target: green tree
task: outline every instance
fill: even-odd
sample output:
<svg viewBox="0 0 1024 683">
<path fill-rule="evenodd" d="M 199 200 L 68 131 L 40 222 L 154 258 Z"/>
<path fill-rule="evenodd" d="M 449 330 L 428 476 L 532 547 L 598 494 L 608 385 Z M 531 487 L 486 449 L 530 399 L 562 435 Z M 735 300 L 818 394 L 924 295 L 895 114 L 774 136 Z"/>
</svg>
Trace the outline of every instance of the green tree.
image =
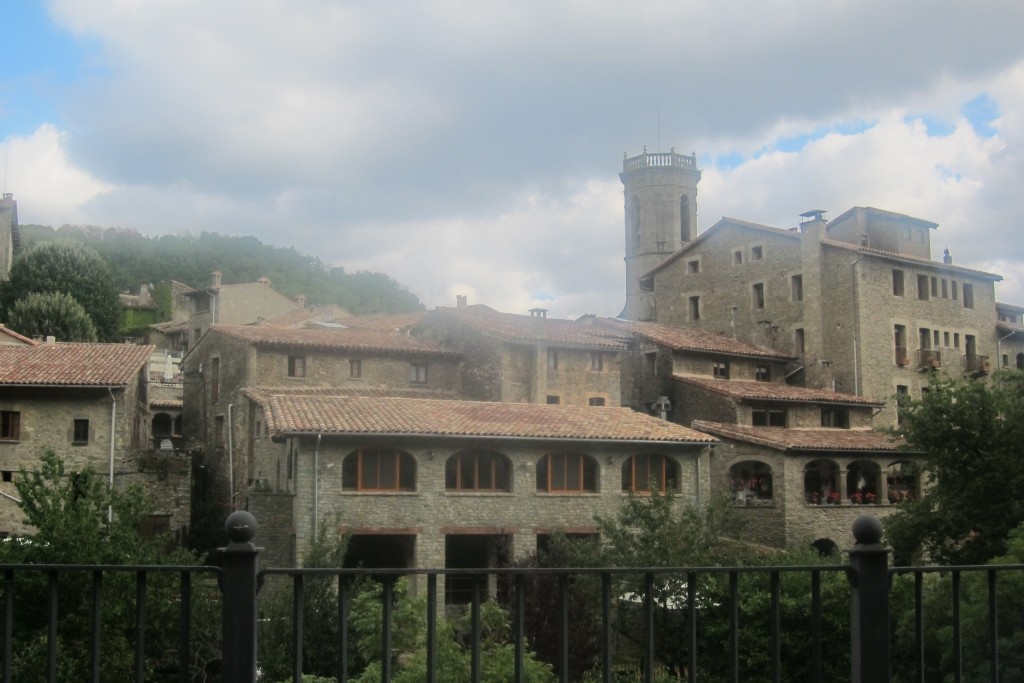
<svg viewBox="0 0 1024 683">
<path fill-rule="evenodd" d="M 52 451 L 46 451 L 37 468 L 21 472 L 15 484 L 26 523 L 33 527 L 32 533 L 0 545 L 0 564 L 137 564 L 141 565 L 198 564 L 194 556 L 181 549 L 169 549 L 168 538 L 142 538 L 137 530 L 151 512 L 151 506 L 140 490 L 110 491 L 105 481 L 89 466 L 79 471 L 67 471 L 63 460 Z M 133 676 L 135 640 L 135 573 L 110 571 L 103 573 L 101 619 L 101 676 L 103 680 L 130 680 Z M 59 619 L 57 625 L 58 681 L 88 681 L 91 662 L 89 646 L 92 629 L 91 572 L 67 571 L 59 573 Z M 47 574 L 23 570 L 16 573 L 14 592 L 15 603 L 13 680 L 44 681 L 47 646 L 47 610 L 39 608 L 47 603 Z M 178 573 L 151 572 L 147 577 L 146 638 L 145 642 L 147 680 L 175 680 L 167 673 L 177 666 L 177 653 L 168 644 L 177 642 L 179 607 Z M 201 588 L 194 593 L 193 620 L 196 636 L 193 654 L 196 661 L 211 659 L 210 648 L 215 649 L 220 627 L 212 601 Z"/>
<path fill-rule="evenodd" d="M 97 338 L 95 325 L 83 307 L 71 296 L 62 292 L 49 292 L 45 293 L 31 293 L 22 299 L 16 301 L 8 317 L 8 326 L 26 336 L 53 336 L 60 341 L 83 342 L 95 342 Z"/>
<path fill-rule="evenodd" d="M 17 302 L 28 297 L 30 293 L 64 293 L 74 298 L 88 314 L 94 324 L 98 338 L 102 341 L 115 341 L 118 337 L 120 317 L 120 305 L 114 275 L 104 260 L 94 250 L 69 242 L 49 242 L 41 244 L 14 260 L 11 268 L 9 279 L 0 289 L 0 307 L 5 319 L 10 317 Z"/>
<path fill-rule="evenodd" d="M 1024 470 L 1019 465 L 1019 450 L 1024 438 L 1024 372 L 1008 371 L 995 374 L 990 381 L 933 377 L 928 392 L 921 400 L 901 404 L 903 420 L 898 432 L 907 441 L 907 448 L 924 454 L 927 482 L 922 496 L 917 501 L 901 504 L 900 509 L 885 520 L 886 538 L 893 548 L 898 562 L 906 562 L 925 554 L 939 563 L 981 564 L 1006 553 L 1008 534 L 1024 520 L 1024 499 L 1018 494 L 1024 487 Z"/>
</svg>

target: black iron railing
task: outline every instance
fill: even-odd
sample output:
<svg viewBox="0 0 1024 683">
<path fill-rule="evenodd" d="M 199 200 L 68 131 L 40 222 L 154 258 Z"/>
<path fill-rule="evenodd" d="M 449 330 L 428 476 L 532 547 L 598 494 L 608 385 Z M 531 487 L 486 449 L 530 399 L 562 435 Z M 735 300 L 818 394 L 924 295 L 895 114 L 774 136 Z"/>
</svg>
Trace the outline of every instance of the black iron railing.
<svg viewBox="0 0 1024 683">
<path fill-rule="evenodd" d="M 89 654 L 89 681 L 99 681 L 106 650 L 102 616 L 109 576 L 128 575 L 135 590 L 129 636 L 135 650 L 131 681 L 150 680 L 153 644 L 146 611 L 153 603 L 153 583 L 173 584 L 178 616 L 177 643 L 162 643 L 163 650 L 176 648 L 177 669 L 172 680 L 217 680 L 252 683 L 257 680 L 257 635 L 261 604 L 273 582 L 275 590 L 288 590 L 291 600 L 290 679 L 301 682 L 307 631 L 304 616 L 313 582 L 330 580 L 336 629 L 334 677 L 340 683 L 349 680 L 354 587 L 361 577 L 371 576 L 380 588 L 380 680 L 390 682 L 401 659 L 393 641 L 396 584 L 404 576 L 425 599 L 425 682 L 437 681 L 444 598 L 438 583 L 451 573 L 469 584 L 468 628 L 462 639 L 469 653 L 469 680 L 481 681 L 485 652 L 481 611 L 487 598 L 500 594 L 511 617 L 511 642 L 515 653 L 511 681 L 524 681 L 530 644 L 525 607 L 540 578 L 549 582 L 550 623 L 556 624 L 548 658 L 561 681 L 569 681 L 572 634 L 582 626 L 571 619 L 570 602 L 579 599 L 578 587 L 587 585 L 587 600 L 595 601 L 601 681 L 615 681 L 617 638 L 622 632 L 621 614 L 628 611 L 630 636 L 642 665 L 635 671 L 643 682 L 655 681 L 656 648 L 668 615 L 672 620 L 671 647 L 683 657 L 672 673 L 681 681 L 698 682 L 713 658 L 718 676 L 727 680 L 787 680 L 794 664 L 786 659 L 783 644 L 798 639 L 806 652 L 800 680 L 836 681 L 838 660 L 855 683 L 889 681 L 895 628 L 889 626 L 892 595 L 907 596 L 913 580 L 914 645 L 898 652 L 902 675 L 921 681 L 931 680 L 935 665 L 924 656 L 935 636 L 928 631 L 925 618 L 926 593 L 948 585 L 951 616 L 943 628 L 952 629 L 947 673 L 963 681 L 961 576 L 985 577 L 988 680 L 1000 681 L 1000 626 L 1020 622 L 1020 614 L 999 615 L 998 580 L 1008 572 L 1024 572 L 1024 565 L 890 568 L 877 518 L 865 516 L 856 520 L 848 564 L 806 566 L 554 569 L 258 569 L 259 548 L 254 546 L 255 520 L 247 513 L 235 512 L 228 519 L 229 545 L 221 550 L 222 567 L 4 565 L 4 616 L 2 681 L 12 681 L 12 658 L 25 643 L 18 642 L 18 620 L 30 618 L 46 624 L 45 681 L 63 680 L 57 629 L 74 598 L 87 607 L 91 641 L 76 648 Z M 196 585 L 221 601 L 216 610 L 220 623 L 220 673 L 209 679 L 194 679 L 196 639 L 211 635 L 209 624 L 196 634 Z M 28 606 L 35 614 L 18 614 L 19 587 L 45 580 L 45 603 Z M 849 640 L 836 650 L 836 613 L 848 610 Z M 755 639 L 768 648 L 755 671 L 750 671 L 749 649 Z M 745 604 L 753 588 L 764 607 L 757 623 Z M 68 577 L 78 577 L 78 586 L 88 585 L 87 598 L 61 590 Z M 708 636 L 711 612 L 726 626 Z M 822 588 L 830 585 L 828 616 Z M 842 585 L 840 603 L 836 604 L 836 580 Z M 792 621 L 794 612 L 802 620 L 797 630 Z"/>
</svg>

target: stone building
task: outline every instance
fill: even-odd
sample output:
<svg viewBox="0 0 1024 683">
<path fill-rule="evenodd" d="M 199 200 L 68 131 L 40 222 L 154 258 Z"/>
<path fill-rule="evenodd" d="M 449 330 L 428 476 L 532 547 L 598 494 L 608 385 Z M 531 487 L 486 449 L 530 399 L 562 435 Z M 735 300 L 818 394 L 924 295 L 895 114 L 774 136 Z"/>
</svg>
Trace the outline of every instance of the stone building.
<svg viewBox="0 0 1024 683">
<path fill-rule="evenodd" d="M 4 193 L 0 199 L 0 282 L 7 281 L 13 259 L 14 251 L 19 247 L 20 239 L 17 211 L 17 203 L 13 198 L 13 193 Z"/>
<path fill-rule="evenodd" d="M 222 284 L 222 273 L 213 272 L 209 286 L 195 289 L 185 293 L 185 297 L 193 303 L 189 319 L 189 346 L 193 346 L 212 324 L 244 325 L 257 323 L 261 318 L 268 318 L 304 308 L 304 299 L 293 300 L 274 290 L 269 280 L 263 277 L 257 283 Z"/>
<path fill-rule="evenodd" d="M 464 361 L 459 365 L 459 386 L 462 397 L 473 400 L 591 406 L 617 406 L 621 405 L 619 363 L 630 342 L 629 334 L 605 328 L 596 328 L 572 320 L 548 318 L 544 309 L 534 309 L 529 316 L 503 313 L 483 305 L 467 305 L 465 297 L 459 297 L 456 308 L 437 307 L 410 330 L 415 336 L 432 339 L 447 348 L 458 349 Z"/>
<path fill-rule="evenodd" d="M 153 451 L 149 447 L 148 385 L 145 368 L 153 347 L 119 344 L 58 343 L 51 340 L 41 343 L 22 339 L 10 344 L 0 344 L 0 531 L 11 534 L 25 530 L 14 484 L 20 470 L 35 468 L 44 449 L 53 449 L 73 469 L 91 466 L 118 488 L 137 483 L 148 492 L 157 508 L 156 525 L 181 533 L 190 524 L 189 499 L 191 471 L 188 458 L 172 452 Z"/>
</svg>

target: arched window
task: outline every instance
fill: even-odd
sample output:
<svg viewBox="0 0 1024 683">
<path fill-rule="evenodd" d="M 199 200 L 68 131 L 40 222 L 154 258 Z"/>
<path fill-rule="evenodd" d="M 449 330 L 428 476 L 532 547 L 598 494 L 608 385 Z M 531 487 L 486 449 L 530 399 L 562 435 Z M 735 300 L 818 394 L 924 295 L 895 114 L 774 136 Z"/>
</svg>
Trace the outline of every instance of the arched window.
<svg viewBox="0 0 1024 683">
<path fill-rule="evenodd" d="M 771 467 L 763 462 L 755 461 L 745 461 L 734 464 L 729 471 L 729 479 L 730 489 L 737 505 L 767 505 L 773 500 L 773 479 Z"/>
<path fill-rule="evenodd" d="M 815 460 L 808 464 L 804 470 L 804 487 L 805 501 L 809 504 L 837 504 L 841 501 L 839 468 L 837 464 L 829 460 Z"/>
<path fill-rule="evenodd" d="M 666 456 L 658 454 L 638 454 L 630 457 L 623 462 L 622 469 L 622 488 L 624 492 L 648 493 L 653 488 L 663 493 L 667 490 L 676 491 L 679 486 L 679 466 L 674 460 Z"/>
<path fill-rule="evenodd" d="M 173 430 L 174 424 L 173 418 L 168 413 L 158 413 L 153 416 L 151 430 L 151 435 L 155 438 L 160 438 L 169 437 L 175 434 Z"/>
<path fill-rule="evenodd" d="M 858 504 L 874 504 L 879 503 L 878 496 L 879 490 L 880 466 L 876 463 L 869 461 L 857 461 L 848 466 L 847 481 L 847 494 L 851 503 Z"/>
<path fill-rule="evenodd" d="M 918 469 L 914 463 L 902 461 L 891 464 L 886 470 L 887 494 L 890 503 L 910 502 L 917 499 L 920 495 Z"/>
<path fill-rule="evenodd" d="M 576 493 L 597 492 L 598 467 L 596 461 L 591 457 L 582 453 L 558 453 L 545 455 L 537 462 L 537 491 L 568 493 Z"/>
<path fill-rule="evenodd" d="M 491 451 L 470 449 L 459 452 L 448 458 L 445 469 L 446 489 L 450 491 L 511 491 L 511 467 L 508 459 L 499 453 Z"/>
<path fill-rule="evenodd" d="M 690 208 L 690 201 L 688 196 L 684 194 L 680 198 L 680 240 L 684 243 L 691 241 Z"/>
<path fill-rule="evenodd" d="M 355 451 L 347 455 L 342 464 L 342 488 L 347 491 L 416 491 L 416 461 L 411 455 L 400 450 L 388 448 L 367 448 Z"/>
</svg>

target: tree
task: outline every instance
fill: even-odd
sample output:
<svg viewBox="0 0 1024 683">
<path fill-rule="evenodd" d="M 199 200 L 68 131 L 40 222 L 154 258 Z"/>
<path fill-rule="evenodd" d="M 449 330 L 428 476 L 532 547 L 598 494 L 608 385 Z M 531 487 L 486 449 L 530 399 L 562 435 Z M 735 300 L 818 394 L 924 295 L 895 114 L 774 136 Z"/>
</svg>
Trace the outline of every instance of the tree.
<svg viewBox="0 0 1024 683">
<path fill-rule="evenodd" d="M 16 301 L 8 317 L 8 326 L 26 336 L 52 336 L 61 341 L 84 342 L 95 342 L 97 338 L 95 325 L 83 307 L 70 295 L 60 292 L 49 292 L 45 293 L 31 293 L 21 300 Z"/>
<path fill-rule="evenodd" d="M 1024 520 L 1024 499 L 1018 493 L 1024 489 L 1024 468 L 1020 467 L 1019 452 L 1024 434 L 1024 372 L 1008 371 L 995 374 L 990 381 L 952 378 L 936 376 L 930 381 L 929 391 L 920 401 L 906 401 L 901 405 L 902 425 L 897 431 L 907 441 L 907 449 L 924 453 L 926 485 L 919 500 L 901 504 L 900 509 L 885 520 L 886 535 L 898 562 L 906 562 L 924 554 L 941 563 L 981 564 L 1006 553 L 1009 533 Z"/>
<path fill-rule="evenodd" d="M 6 319 L 10 317 L 17 302 L 28 297 L 31 293 L 61 292 L 71 296 L 81 305 L 93 322 L 100 341 L 117 341 L 120 321 L 120 305 L 114 276 L 107 264 L 94 250 L 69 242 L 51 242 L 41 244 L 13 261 L 8 281 L 0 289 L 0 309 Z"/>
<path fill-rule="evenodd" d="M 138 488 L 112 492 L 91 466 L 75 472 L 66 470 L 64 461 L 52 451 L 45 451 L 37 468 L 21 472 L 15 484 L 26 523 L 35 528 L 31 534 L 0 545 L 0 564 L 84 564 L 187 565 L 198 564 L 196 557 L 181 549 L 169 550 L 168 538 L 143 538 L 137 530 L 151 511 L 151 505 Z M 92 627 L 91 572 L 64 571 L 59 574 L 60 618 L 57 624 L 58 668 L 60 681 L 88 680 L 91 661 L 89 646 Z M 135 640 L 134 617 L 135 575 L 130 572 L 107 572 L 103 573 L 101 623 L 102 643 L 101 674 L 102 680 L 129 680 L 133 677 Z M 48 624 L 46 611 L 47 575 L 26 570 L 16 573 L 14 642 L 18 644 L 11 662 L 15 681 L 43 681 L 47 670 L 39 662 L 46 661 Z M 175 650 L 166 644 L 177 642 L 179 585 L 177 574 L 151 572 L 147 578 L 146 641 L 147 680 L 157 680 L 177 664 Z M 217 604 L 202 590 L 194 590 L 193 621 L 196 636 L 194 648 L 215 647 L 220 625 L 210 607 Z"/>
</svg>

